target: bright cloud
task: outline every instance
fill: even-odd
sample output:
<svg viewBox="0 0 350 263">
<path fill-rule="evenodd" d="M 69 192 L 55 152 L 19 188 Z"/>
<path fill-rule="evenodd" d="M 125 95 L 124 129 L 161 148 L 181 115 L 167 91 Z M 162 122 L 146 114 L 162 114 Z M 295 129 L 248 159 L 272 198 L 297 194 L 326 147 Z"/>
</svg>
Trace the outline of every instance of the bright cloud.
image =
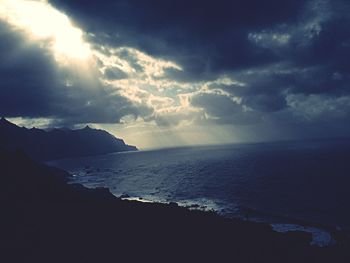
<svg viewBox="0 0 350 263">
<path fill-rule="evenodd" d="M 28 34 L 31 38 L 38 40 L 47 40 L 49 47 L 53 52 L 57 60 L 68 59 L 74 59 L 85 60 L 91 55 L 90 45 L 83 40 L 83 31 L 74 26 L 67 16 L 50 5 L 46 0 L 38 1 L 14 0 L 0 0 L 0 18 L 8 23 L 16 29 L 23 31 Z"/>
</svg>

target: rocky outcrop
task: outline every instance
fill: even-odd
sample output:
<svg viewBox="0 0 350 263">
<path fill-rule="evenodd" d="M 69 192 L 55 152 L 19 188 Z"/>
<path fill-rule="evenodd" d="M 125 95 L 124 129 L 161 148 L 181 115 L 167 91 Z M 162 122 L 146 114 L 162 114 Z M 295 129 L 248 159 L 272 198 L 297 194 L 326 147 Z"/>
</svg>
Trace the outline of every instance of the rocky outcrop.
<svg viewBox="0 0 350 263">
<path fill-rule="evenodd" d="M 85 128 L 76 130 L 64 129 L 54 129 L 47 131 L 35 128 L 29 129 L 23 127 L 19 127 L 3 118 L 0 121 L 0 146 L 6 149 L 12 150 L 19 149 L 23 151 L 36 160 L 50 160 L 64 158 L 93 155 L 103 154 L 115 152 L 136 151 L 137 147 L 128 145 L 121 139 L 117 138 L 103 130 L 93 129 L 87 126 Z"/>
</svg>

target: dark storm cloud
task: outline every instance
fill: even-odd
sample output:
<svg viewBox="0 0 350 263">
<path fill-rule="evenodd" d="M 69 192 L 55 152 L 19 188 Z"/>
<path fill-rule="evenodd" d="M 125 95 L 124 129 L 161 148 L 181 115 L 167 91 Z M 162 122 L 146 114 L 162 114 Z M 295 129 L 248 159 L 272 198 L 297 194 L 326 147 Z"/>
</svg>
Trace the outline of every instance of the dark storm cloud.
<svg viewBox="0 0 350 263">
<path fill-rule="evenodd" d="M 127 45 L 139 48 L 152 55 L 174 59 L 183 65 L 186 73 L 195 75 L 200 74 L 208 70 L 215 71 L 221 71 L 258 65 L 276 61 L 277 57 L 268 49 L 256 47 L 248 41 L 247 34 L 253 30 L 259 30 L 265 27 L 269 27 L 277 23 L 283 23 L 295 21 L 304 5 L 304 1 L 292 0 L 286 1 L 268 0 L 270 1 L 248 0 L 233 1 L 229 0 L 209 1 L 163 1 L 159 0 L 147 1 L 128 0 L 110 1 L 75 1 L 53 0 L 52 3 L 68 12 L 83 27 L 88 31 L 94 33 L 100 41 L 105 36 L 104 41 L 119 45 Z"/>
<path fill-rule="evenodd" d="M 49 102 L 51 86 L 52 87 L 58 84 L 53 82 L 55 79 L 55 72 L 53 69 L 53 63 L 50 56 L 35 46 L 26 45 L 24 39 L 19 35 L 7 29 L 5 25 L 0 24 L 1 39 L 0 46 L 0 56 L 1 60 L 0 67 L 1 88 L 0 105 L 1 113 L 6 116 L 20 116 L 22 115 L 36 117 L 44 115 L 45 116 L 49 115 L 51 106 Z M 44 83 L 50 84 L 48 89 Z"/>
<path fill-rule="evenodd" d="M 345 1 L 336 0 L 332 1 L 288 1 L 229 0 L 209 1 L 139 1 L 135 0 L 101 1 L 85 1 L 51 0 L 53 4 L 69 13 L 84 28 L 95 35 L 93 40 L 100 44 L 110 43 L 137 47 L 153 55 L 172 59 L 180 63 L 185 69 L 181 72 L 171 69 L 167 71 L 167 76 L 182 81 L 213 79 L 217 73 L 266 66 L 272 63 L 288 62 L 299 68 L 322 66 L 322 76 L 325 66 L 331 75 L 336 72 L 342 73 L 349 70 L 349 62 L 348 58 L 350 42 L 348 28 L 350 24 L 349 15 L 349 4 Z M 253 32 L 265 32 L 265 38 L 256 43 L 250 37 Z M 288 37 L 288 43 L 283 44 L 275 33 Z"/>
<path fill-rule="evenodd" d="M 0 100 L 0 114 L 7 117 L 48 118 L 53 118 L 62 124 L 73 125 L 79 123 L 95 122 L 98 123 L 116 123 L 125 115 L 131 114 L 137 116 L 150 112 L 150 109 L 137 107 L 125 98 L 117 95 L 113 95 L 108 87 L 103 87 L 98 81 L 88 83 L 83 81 L 77 80 L 71 70 L 63 67 L 58 67 L 51 53 L 40 47 L 37 44 L 27 41 L 20 33 L 10 30 L 7 25 L 0 24 L 0 33 L 1 37 L 0 46 L 0 89 L 1 93 Z"/>
<path fill-rule="evenodd" d="M 279 57 L 280 62 L 262 66 L 257 66 L 246 70 L 234 71 L 233 78 L 246 85 L 210 85 L 212 90 L 218 89 L 226 92 L 231 96 L 237 96 L 241 98 L 241 103 L 258 113 L 263 114 L 263 119 L 273 120 L 283 125 L 287 122 L 325 122 L 334 123 L 334 130 L 343 129 L 344 125 L 339 126 L 340 120 L 347 121 L 350 117 L 350 66 L 349 62 L 350 52 L 350 34 L 348 30 L 350 23 L 350 3 L 343 1 L 310 1 L 307 9 L 303 11 L 304 15 L 297 23 L 286 24 L 282 26 L 278 25 L 259 31 L 252 31 L 248 38 L 258 46 L 269 49 Z M 221 114 L 222 119 L 227 120 L 226 114 Z M 206 107 L 207 112 L 211 112 L 211 106 Z"/>
<path fill-rule="evenodd" d="M 191 102 L 193 106 L 203 108 L 209 116 L 206 118 L 212 121 L 221 124 L 233 123 L 236 124 L 243 124 L 245 125 L 255 123 L 260 121 L 260 114 L 255 113 L 250 111 L 246 111 L 243 106 L 226 95 L 218 94 L 213 94 L 203 93 L 195 95 L 191 98 Z"/>
<path fill-rule="evenodd" d="M 124 79 L 128 77 L 128 75 L 124 72 L 117 68 L 108 68 L 104 73 L 105 77 L 110 80 Z"/>
<path fill-rule="evenodd" d="M 246 106 L 255 111 L 262 112 L 273 112 L 281 110 L 285 108 L 286 104 L 284 96 L 284 92 L 285 88 L 289 87 L 289 83 L 283 79 L 283 77 L 276 73 L 267 71 L 267 72 L 249 74 L 236 78 L 246 84 L 242 85 L 223 85 L 225 84 L 218 85 L 212 84 L 209 88 L 222 90 L 228 93 L 233 96 L 241 98 L 241 103 Z"/>
<path fill-rule="evenodd" d="M 328 11 L 334 13 L 327 15 L 330 16 L 322 21 L 322 14 L 320 14 L 320 33 L 311 32 L 316 28 L 310 28 L 308 34 L 314 35 L 307 44 L 303 43 L 303 36 L 299 34 L 294 35 L 291 40 L 291 46 L 290 59 L 301 65 L 331 65 L 336 69 L 349 71 L 350 64 L 346 57 L 350 55 L 350 36 L 348 28 L 350 23 L 350 3 L 344 1 L 343 6 L 343 10 L 339 10 L 339 7 L 334 4 L 342 1 L 334 1 L 329 3 L 330 10 Z M 301 33 L 307 33 L 305 31 Z"/>
<path fill-rule="evenodd" d="M 301 117 L 301 121 L 332 121 L 338 119 L 348 120 L 350 116 L 350 102 L 349 74 L 344 73 L 340 73 L 330 66 L 325 67 L 321 66 L 302 69 L 279 66 L 278 67 L 260 71 L 245 73 L 236 75 L 238 80 L 245 84 L 244 85 L 232 84 L 233 85 L 217 84 L 213 84 L 208 87 L 212 91 L 222 91 L 227 103 L 234 97 L 240 98 L 240 104 L 245 106 L 253 111 L 259 117 L 255 120 L 270 119 L 270 115 L 276 121 L 280 123 L 287 122 L 295 122 L 295 116 Z M 216 114 L 228 123 L 236 124 L 235 119 L 227 119 L 228 113 L 238 114 L 227 108 L 227 111 L 223 111 L 221 115 Z M 213 102 L 209 101 L 206 107 L 204 102 L 201 106 L 209 113 L 212 112 Z M 206 96 L 213 97 L 214 102 L 217 95 L 214 92 Z M 282 113 L 283 118 L 275 118 L 276 113 Z M 213 103 L 216 105 L 220 108 L 220 103 Z M 246 115 L 246 112 L 241 112 L 240 115 Z M 191 102 L 194 106 L 198 105 Z"/>
<path fill-rule="evenodd" d="M 192 118 L 213 120 L 217 123 L 246 124 L 257 122 L 269 122 L 276 126 L 288 124 L 334 122 L 335 129 L 341 129 L 339 123 L 350 119 L 350 32 L 350 3 L 345 0 L 319 0 L 299 1 L 295 0 L 277 1 L 246 0 L 190 1 L 96 0 L 51 0 L 50 2 L 63 11 L 87 33 L 86 37 L 94 48 L 108 57 L 113 56 L 111 49 L 101 47 L 132 47 L 154 57 L 176 62 L 183 70 L 172 67 L 163 69 L 165 74 L 152 79 L 191 85 L 182 95 L 189 93 L 190 106 L 202 109 L 204 113 Z M 62 80 L 70 78 L 69 72 L 57 71 L 51 58 L 36 47 L 19 47 L 17 36 L 9 34 L 2 38 L 0 46 L 2 86 L 3 92 L 1 110 L 13 115 L 48 116 L 109 122 L 118 120 L 124 115 L 149 115 L 145 120 L 152 120 L 152 109 L 133 104 L 127 99 L 116 95 L 106 87 L 100 87 L 94 90 L 84 90 L 81 83 L 73 83 L 74 88 L 65 86 Z M 125 49 L 116 55 L 127 62 L 137 74 L 146 70 L 135 54 L 131 54 L 131 49 Z M 128 78 L 129 74 L 116 67 L 107 67 L 103 74 L 105 79 L 115 81 Z M 191 120 L 191 113 L 164 115 L 159 114 L 159 123 L 181 123 L 181 119 Z M 156 95 L 168 96 L 176 101 L 178 93 L 169 89 Z M 221 84 L 217 80 L 225 76 L 237 84 Z M 19 60 L 11 60 L 10 53 L 22 52 Z M 16 98 L 10 97 L 13 85 L 19 94 Z M 212 82 L 207 89 L 203 89 L 198 83 Z M 32 64 L 39 65 L 33 69 Z"/>
<path fill-rule="evenodd" d="M 196 93 L 191 100 L 192 106 L 201 108 L 219 122 L 235 124 L 270 119 L 280 122 L 294 122 L 297 115 L 303 120 L 325 121 L 319 115 L 325 116 L 331 121 L 338 116 L 344 119 L 349 117 L 350 108 L 347 103 L 349 94 L 350 74 L 350 36 L 348 28 L 350 27 L 350 4 L 346 1 L 337 0 L 333 1 L 217 1 L 213 2 L 183 1 L 104 1 L 96 2 L 56 0 L 52 2 L 69 12 L 84 28 L 96 35 L 96 43 L 133 46 L 153 55 L 177 61 L 185 70 L 166 69 L 165 78 L 183 82 L 214 80 L 224 73 L 245 84 L 244 86 L 230 85 L 214 85 L 210 88 L 222 90 L 226 94 L 206 93 Z M 236 96 L 241 99 L 239 104 L 231 99 Z M 329 105 L 322 108 L 322 104 Z M 294 102 L 300 100 L 299 104 Z"/>
</svg>

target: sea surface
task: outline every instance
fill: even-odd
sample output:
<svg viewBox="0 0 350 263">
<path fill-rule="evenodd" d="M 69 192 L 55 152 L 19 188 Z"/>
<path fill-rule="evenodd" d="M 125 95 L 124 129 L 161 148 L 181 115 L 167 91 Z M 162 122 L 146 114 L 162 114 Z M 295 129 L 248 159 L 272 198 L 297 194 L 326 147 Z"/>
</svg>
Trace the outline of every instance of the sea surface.
<svg viewBox="0 0 350 263">
<path fill-rule="evenodd" d="M 197 209 L 214 210 L 228 217 L 237 217 L 250 220 L 269 222 L 277 229 L 283 229 L 296 225 L 315 225 L 330 226 L 349 230 L 350 224 L 350 140 L 319 140 L 315 141 L 282 142 L 213 146 L 190 147 L 110 154 L 90 157 L 67 159 L 50 162 L 50 164 L 64 169 L 74 174 L 72 182 L 82 184 L 88 187 L 108 187 L 114 195 L 143 201 L 174 202 Z"/>
</svg>

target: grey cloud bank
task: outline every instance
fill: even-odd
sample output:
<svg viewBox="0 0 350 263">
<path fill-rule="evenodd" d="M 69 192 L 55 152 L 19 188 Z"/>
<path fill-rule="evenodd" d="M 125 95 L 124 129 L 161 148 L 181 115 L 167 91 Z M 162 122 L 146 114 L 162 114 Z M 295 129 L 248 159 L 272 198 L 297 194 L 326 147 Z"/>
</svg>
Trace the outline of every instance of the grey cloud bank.
<svg viewBox="0 0 350 263">
<path fill-rule="evenodd" d="M 23 44 L 28 40 L 2 23 L 0 28 L 2 39 L 0 46 L 1 105 L 0 113 L 8 117 L 49 118 L 71 125 L 82 123 L 124 123 L 135 126 L 141 123 L 152 123 L 153 127 L 181 127 L 185 129 L 191 125 L 234 126 L 253 130 L 262 126 L 274 136 L 276 127 L 288 137 L 344 136 L 349 132 L 350 102 L 350 63 L 348 59 L 350 54 L 350 4 L 345 0 L 328 1 L 324 0 L 300 1 L 217 1 L 213 2 L 183 1 L 170 2 L 162 1 L 76 1 L 54 0 L 50 3 L 66 14 L 86 33 L 85 38 L 93 47 L 96 63 L 91 65 L 89 81 L 76 74 L 70 68 L 58 67 L 48 52 L 34 43 Z"/>
</svg>

